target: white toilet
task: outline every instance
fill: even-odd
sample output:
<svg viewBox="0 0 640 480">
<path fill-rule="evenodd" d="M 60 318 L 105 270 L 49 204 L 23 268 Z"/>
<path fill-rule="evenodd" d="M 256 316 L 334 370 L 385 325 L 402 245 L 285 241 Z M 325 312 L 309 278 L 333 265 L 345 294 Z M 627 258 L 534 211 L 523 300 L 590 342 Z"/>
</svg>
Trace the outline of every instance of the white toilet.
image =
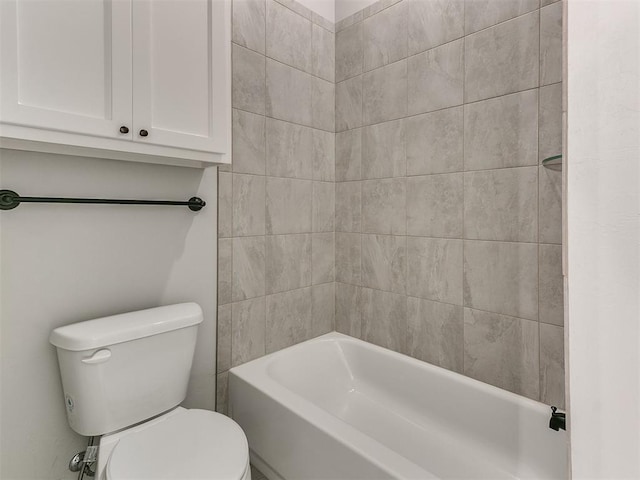
<svg viewBox="0 0 640 480">
<path fill-rule="evenodd" d="M 240 427 L 226 416 L 210 411 L 176 407 L 185 399 L 194 352 L 198 327 L 203 318 L 201 309 L 196 303 L 184 303 L 81 322 L 55 329 L 50 336 L 50 342 L 57 347 L 58 357 L 69 424 L 79 435 L 100 437 L 96 473 L 96 479 L 103 480 L 181 479 L 186 480 L 250 480 L 249 454 L 246 437 Z"/>
</svg>

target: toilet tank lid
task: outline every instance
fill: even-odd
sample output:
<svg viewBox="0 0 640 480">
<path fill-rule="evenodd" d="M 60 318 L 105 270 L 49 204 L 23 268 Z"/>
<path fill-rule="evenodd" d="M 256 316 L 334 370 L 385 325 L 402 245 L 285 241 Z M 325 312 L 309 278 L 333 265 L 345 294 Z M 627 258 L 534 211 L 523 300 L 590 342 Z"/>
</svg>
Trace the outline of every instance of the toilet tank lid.
<svg viewBox="0 0 640 480">
<path fill-rule="evenodd" d="M 49 339 L 50 343 L 61 349 L 73 351 L 89 350 L 125 342 L 195 325 L 202 323 L 203 315 L 201 307 L 195 303 L 182 303 L 132 312 L 80 322 L 57 328 L 51 334 Z"/>
</svg>

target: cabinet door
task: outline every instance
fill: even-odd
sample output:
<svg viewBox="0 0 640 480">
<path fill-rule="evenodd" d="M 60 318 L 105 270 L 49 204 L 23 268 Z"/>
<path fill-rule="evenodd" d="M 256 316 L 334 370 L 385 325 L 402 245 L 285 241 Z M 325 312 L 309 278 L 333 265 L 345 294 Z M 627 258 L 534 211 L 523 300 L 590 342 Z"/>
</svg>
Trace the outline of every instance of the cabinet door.
<svg viewBox="0 0 640 480">
<path fill-rule="evenodd" d="M 120 126 L 131 126 L 132 113 L 131 98 L 131 0 L 0 0 L 0 7 L 0 119 L 2 123 L 115 138 L 131 138 L 132 134 L 120 134 Z"/>
<path fill-rule="evenodd" d="M 228 0 L 133 0 L 133 96 L 134 140 L 153 144 L 220 153 L 226 153 L 227 131 L 230 120 L 230 91 L 228 54 L 229 50 L 230 9 Z"/>
</svg>

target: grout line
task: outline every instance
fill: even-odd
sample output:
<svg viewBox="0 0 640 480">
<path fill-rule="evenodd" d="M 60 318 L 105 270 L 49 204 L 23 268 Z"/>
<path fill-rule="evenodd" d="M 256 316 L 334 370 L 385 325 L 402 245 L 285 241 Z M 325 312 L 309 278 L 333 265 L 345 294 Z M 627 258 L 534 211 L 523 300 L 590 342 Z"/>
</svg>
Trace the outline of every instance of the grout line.
<svg viewBox="0 0 640 480">
<path fill-rule="evenodd" d="M 539 385 L 538 400 L 542 399 L 543 384 L 542 381 L 542 362 L 541 360 L 542 352 L 540 330 L 540 166 L 536 172 L 537 183 L 536 198 L 537 220 L 537 241 L 538 245 L 537 252 L 537 276 L 536 280 L 537 300 L 538 340 L 538 381 Z M 538 80 L 537 106 L 536 115 L 537 119 L 536 138 L 536 146 L 538 162 L 540 164 L 540 89 L 542 84 L 541 53 L 541 47 L 542 43 L 541 38 L 541 16 L 539 7 L 538 12 Z"/>
<path fill-rule="evenodd" d="M 465 0 L 463 3 L 463 44 L 462 49 L 463 61 L 462 68 L 463 88 L 462 127 L 462 170 L 466 171 L 465 156 L 465 141 L 466 137 L 465 118 L 465 113 L 466 107 L 463 105 L 467 98 L 466 85 L 466 67 L 467 37 L 465 29 L 466 23 L 466 14 L 467 4 Z M 462 264 L 461 269 L 462 283 L 461 287 L 462 291 L 462 302 L 464 305 L 465 275 L 465 257 L 466 253 L 465 249 L 466 243 L 464 239 L 466 235 L 465 227 L 466 221 L 465 209 L 466 210 L 464 181 L 465 177 L 463 174 L 462 189 L 462 234 L 463 238 L 462 243 Z M 461 366 L 463 375 L 465 371 L 465 335 L 466 331 L 464 317 L 464 308 L 462 314 L 462 344 L 461 348 L 462 354 L 462 362 Z"/>
<path fill-rule="evenodd" d="M 293 121 L 267 115 L 263 113 L 257 113 L 253 111 L 237 107 L 233 107 L 233 109 L 238 111 L 264 117 L 265 119 L 269 119 L 279 121 L 285 123 L 302 127 L 321 132 L 333 134 L 337 133 L 330 130 L 326 130 L 321 128 L 294 122 Z"/>
<path fill-rule="evenodd" d="M 275 234 L 271 233 L 248 235 L 244 235 L 232 237 L 218 237 L 222 240 L 252 238 L 274 236 L 297 235 L 311 235 L 335 233 L 336 234 L 352 234 L 371 235 L 395 237 L 405 237 L 420 239 L 427 239 L 457 241 L 492 243 L 497 243 L 519 245 L 529 245 L 552 246 L 557 247 L 563 245 L 559 243 L 555 244 L 546 242 L 542 243 L 527 241 L 499 240 L 493 240 L 453 237 L 441 237 L 429 235 L 401 234 L 393 234 L 376 232 L 348 231 L 338 230 L 334 231 L 307 231 L 301 232 L 279 233 Z"/>
<path fill-rule="evenodd" d="M 467 309 L 493 315 L 498 315 L 524 321 L 540 323 L 547 325 L 557 326 L 559 329 L 564 327 L 548 322 L 539 322 L 535 320 L 518 316 L 512 314 L 502 313 L 475 307 L 470 305 L 455 303 L 415 296 L 416 295 L 402 294 L 388 290 L 384 290 L 366 285 L 358 285 L 353 283 L 335 280 L 337 283 L 370 290 L 398 295 L 402 295 L 414 299 L 429 302 L 445 305 L 456 307 L 463 309 Z"/>
<path fill-rule="evenodd" d="M 231 44 L 249 51 L 255 54 L 278 63 L 285 66 L 297 71 L 326 82 L 331 84 L 331 80 L 328 80 L 325 78 L 303 69 L 297 66 L 289 64 L 283 61 L 273 57 L 269 56 L 266 51 L 266 38 L 267 34 L 265 28 L 265 51 L 261 52 L 235 42 L 231 42 Z M 312 41 L 312 39 L 309 40 Z"/>
<path fill-rule="evenodd" d="M 537 86 L 521 90 L 515 92 L 511 92 L 470 102 L 461 103 L 434 110 L 412 114 L 396 118 L 388 119 L 378 122 L 368 124 L 364 124 L 358 127 L 349 128 L 345 130 L 341 130 L 334 133 L 342 133 L 360 128 L 364 128 L 378 125 L 389 122 L 408 119 L 424 115 L 427 115 L 451 109 L 458 108 L 483 102 L 485 101 L 498 99 L 506 96 L 519 94 L 542 88 Z M 563 82 L 556 82 L 543 87 L 560 84 Z"/>
<path fill-rule="evenodd" d="M 360 242 L 359 275 L 359 291 L 360 305 L 358 306 L 360 321 L 360 333 L 359 338 L 365 339 L 365 327 L 364 302 L 362 286 L 363 276 L 362 270 L 363 244 L 363 235 L 362 233 L 364 220 L 363 217 L 363 198 L 362 183 L 358 183 L 358 188 L 360 193 L 359 208 L 359 218 L 360 232 L 358 233 Z M 359 124 L 364 126 L 364 106 L 365 100 L 364 77 L 364 73 L 361 73 L 360 117 Z M 361 38 L 362 46 L 360 63 L 362 72 L 364 71 L 364 23 L 361 29 Z M 360 141 L 361 145 L 360 150 L 360 178 L 362 178 L 363 164 L 363 146 L 364 132 L 361 132 Z"/>
<path fill-rule="evenodd" d="M 334 34 L 337 32 L 333 32 L 320 23 L 313 20 L 313 15 L 314 13 L 333 25 L 335 31 L 335 22 L 332 22 L 316 12 L 306 7 L 299 2 L 295 2 L 307 10 L 308 10 L 311 18 L 308 18 L 300 13 L 294 10 L 287 5 L 283 3 L 278 0 L 275 0 L 278 4 L 297 15 L 308 21 L 313 25 L 316 25 L 322 28 L 328 32 Z M 266 17 L 266 9 L 265 11 L 265 19 Z"/>
<path fill-rule="evenodd" d="M 541 9 L 539 2 L 538 6 L 531 10 L 527 12 L 518 15 L 514 17 L 509 18 L 483 28 L 476 31 L 467 33 L 465 28 L 465 37 L 475 35 L 490 29 L 504 24 L 518 19 L 525 16 L 533 13 Z M 556 0 L 559 1 L 561 0 Z"/>
<path fill-rule="evenodd" d="M 268 328 L 267 319 L 266 290 L 266 281 L 267 257 L 266 246 L 268 209 L 267 206 L 267 196 L 266 179 L 265 177 L 264 214 L 265 223 L 264 244 L 264 283 L 263 287 L 264 295 L 264 316 L 262 320 L 264 327 L 264 334 L 263 343 L 265 356 L 267 353 L 267 332 Z M 268 85 L 267 76 L 267 64 L 266 60 L 267 42 L 267 0 L 265 1 L 264 35 L 265 48 L 264 77 L 264 112 L 265 116 L 264 139 L 264 144 L 265 176 L 266 178 L 267 162 L 267 127 L 266 123 L 267 105 L 267 89 Z"/>
<path fill-rule="evenodd" d="M 409 237 L 406 235 L 409 230 L 407 179 L 408 178 L 407 171 L 408 166 L 407 155 L 407 131 L 406 122 L 403 117 L 402 122 L 402 126 L 404 134 L 404 152 L 405 160 L 404 164 L 405 190 L 404 200 L 405 230 L 404 242 L 405 252 L 404 287 L 405 293 L 405 351 L 409 353 L 409 330 L 408 326 L 409 296 L 407 295 L 408 285 L 408 263 L 409 252 L 408 247 Z M 406 112 L 408 115 L 409 107 L 409 60 L 407 60 L 407 74 L 405 79 L 406 85 Z M 407 54 L 409 50 L 408 27 L 405 32 Z M 409 13 L 405 11 L 407 18 L 407 23 Z"/>
</svg>

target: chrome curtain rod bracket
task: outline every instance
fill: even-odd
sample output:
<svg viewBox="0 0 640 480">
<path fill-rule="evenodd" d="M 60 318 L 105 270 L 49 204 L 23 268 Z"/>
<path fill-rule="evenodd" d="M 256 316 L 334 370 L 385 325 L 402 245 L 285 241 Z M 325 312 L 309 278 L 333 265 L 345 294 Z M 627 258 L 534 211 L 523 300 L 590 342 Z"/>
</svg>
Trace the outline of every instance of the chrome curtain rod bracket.
<svg viewBox="0 0 640 480">
<path fill-rule="evenodd" d="M 49 203 L 82 204 L 135 205 L 158 205 L 181 206 L 186 206 L 193 211 L 199 211 L 206 205 L 205 201 L 198 197 L 192 197 L 187 201 L 142 200 L 118 199 L 76 198 L 42 197 L 22 197 L 12 190 L 0 190 L 0 210 L 10 210 L 16 208 L 22 203 Z"/>
</svg>

